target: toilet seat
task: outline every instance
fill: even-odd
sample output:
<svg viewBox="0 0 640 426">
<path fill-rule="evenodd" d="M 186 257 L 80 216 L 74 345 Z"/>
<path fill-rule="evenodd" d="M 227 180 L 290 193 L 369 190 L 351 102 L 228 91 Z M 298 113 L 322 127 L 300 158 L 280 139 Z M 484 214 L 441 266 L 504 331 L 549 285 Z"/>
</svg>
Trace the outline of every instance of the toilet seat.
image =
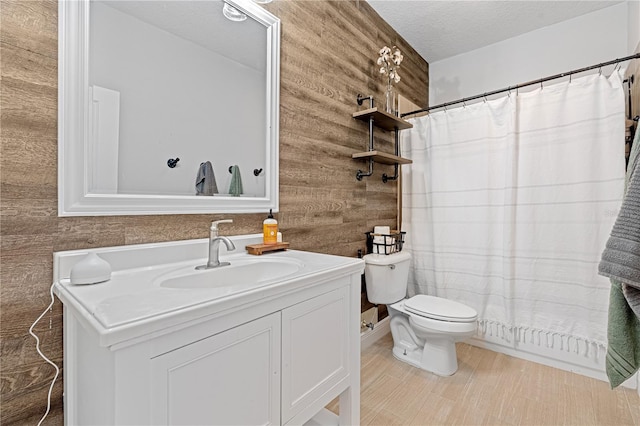
<svg viewBox="0 0 640 426">
<path fill-rule="evenodd" d="M 409 316 L 409 322 L 412 327 L 418 336 L 425 338 L 425 336 L 432 336 L 435 334 L 444 334 L 453 337 L 457 335 L 466 335 L 470 333 L 474 333 L 477 327 L 476 322 L 455 322 L 439 320 L 429 318 L 410 313 Z"/>
<path fill-rule="evenodd" d="M 439 321 L 453 322 L 458 323 L 466 323 L 475 322 L 477 318 L 477 313 L 473 308 L 458 302 L 433 296 L 425 295 L 416 295 L 404 301 L 404 306 L 407 312 L 421 317 Z"/>
</svg>

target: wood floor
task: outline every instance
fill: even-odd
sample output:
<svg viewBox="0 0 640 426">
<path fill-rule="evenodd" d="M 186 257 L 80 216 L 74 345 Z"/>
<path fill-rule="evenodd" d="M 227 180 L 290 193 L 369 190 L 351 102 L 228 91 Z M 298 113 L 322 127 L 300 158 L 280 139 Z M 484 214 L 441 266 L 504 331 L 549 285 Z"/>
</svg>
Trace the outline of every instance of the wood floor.
<svg viewBox="0 0 640 426">
<path fill-rule="evenodd" d="M 625 389 L 610 390 L 608 383 L 464 344 L 457 345 L 459 371 L 453 377 L 439 377 L 394 359 L 391 353 L 392 341 L 390 333 L 361 354 L 361 425 L 612 425 L 640 425 L 640 398 L 635 390 Z M 338 408 L 335 400 L 329 407 L 336 412 Z"/>
</svg>

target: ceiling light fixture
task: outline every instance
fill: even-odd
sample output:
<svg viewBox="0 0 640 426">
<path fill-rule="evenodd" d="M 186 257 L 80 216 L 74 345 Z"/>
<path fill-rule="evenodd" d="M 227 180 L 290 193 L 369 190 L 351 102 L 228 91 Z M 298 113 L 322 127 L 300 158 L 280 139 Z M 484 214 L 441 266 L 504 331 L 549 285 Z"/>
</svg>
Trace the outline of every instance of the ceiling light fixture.
<svg viewBox="0 0 640 426">
<path fill-rule="evenodd" d="M 239 22 L 243 21 L 247 19 L 247 15 L 239 11 L 239 10 L 232 6 L 227 3 L 224 3 L 223 10 L 223 15 L 228 19 L 232 21 Z"/>
</svg>

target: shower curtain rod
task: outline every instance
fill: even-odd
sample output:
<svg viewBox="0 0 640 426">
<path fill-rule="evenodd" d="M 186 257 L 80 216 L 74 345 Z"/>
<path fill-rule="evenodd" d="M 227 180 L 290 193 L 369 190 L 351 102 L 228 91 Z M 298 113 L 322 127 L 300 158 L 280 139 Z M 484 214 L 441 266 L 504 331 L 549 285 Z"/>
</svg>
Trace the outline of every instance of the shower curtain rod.
<svg viewBox="0 0 640 426">
<path fill-rule="evenodd" d="M 610 65 L 619 64 L 617 63 L 640 58 L 640 53 L 636 53 L 636 54 L 586 67 L 555 75 L 524 83 L 498 90 L 493 91 L 470 97 L 464 98 L 454 101 L 448 102 L 434 106 L 401 114 L 403 118 L 407 116 L 440 108 L 445 108 L 448 106 L 482 98 L 493 95 L 518 89 L 524 87 L 543 83 L 552 80 L 595 69 Z"/>
</svg>

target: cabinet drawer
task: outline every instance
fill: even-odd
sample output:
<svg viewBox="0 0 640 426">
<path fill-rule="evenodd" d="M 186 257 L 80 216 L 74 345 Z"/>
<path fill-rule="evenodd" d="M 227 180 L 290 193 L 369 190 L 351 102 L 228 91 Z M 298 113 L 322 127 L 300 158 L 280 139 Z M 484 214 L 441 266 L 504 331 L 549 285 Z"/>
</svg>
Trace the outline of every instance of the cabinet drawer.
<svg viewBox="0 0 640 426">
<path fill-rule="evenodd" d="M 282 311 L 282 418 L 284 424 L 301 410 L 310 405 L 337 384 L 349 374 L 348 358 L 349 354 L 349 295 L 348 286 L 338 289 L 290 307 Z"/>
<path fill-rule="evenodd" d="M 280 423 L 280 313 L 275 313 L 172 351 L 151 360 L 152 382 L 152 414 L 153 424 L 189 425 L 259 425 Z"/>
</svg>

